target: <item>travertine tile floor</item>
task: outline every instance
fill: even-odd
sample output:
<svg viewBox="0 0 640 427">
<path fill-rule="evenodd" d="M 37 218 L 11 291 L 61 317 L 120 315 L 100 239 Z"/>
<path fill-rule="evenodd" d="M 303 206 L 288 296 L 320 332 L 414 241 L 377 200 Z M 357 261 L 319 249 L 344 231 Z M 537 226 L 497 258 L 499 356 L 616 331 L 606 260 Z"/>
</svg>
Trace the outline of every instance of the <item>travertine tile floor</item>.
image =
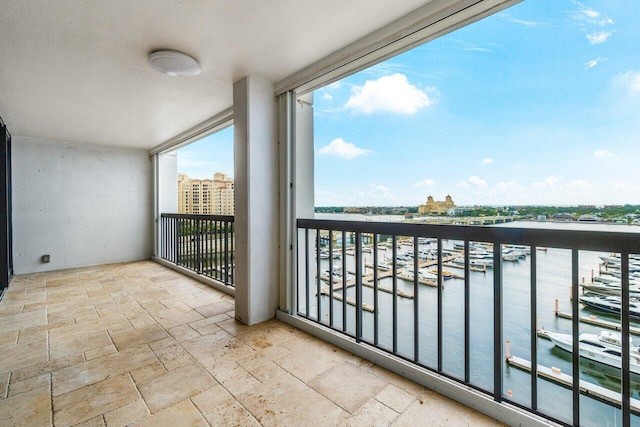
<svg viewBox="0 0 640 427">
<path fill-rule="evenodd" d="M 235 322 L 232 298 L 153 262 L 149 261 L 16 276 L 0 305 L 0 425 L 54 426 L 193 426 L 272 426 L 473 425 L 499 425 L 496 421 L 276 320 L 250 327 Z"/>
</svg>

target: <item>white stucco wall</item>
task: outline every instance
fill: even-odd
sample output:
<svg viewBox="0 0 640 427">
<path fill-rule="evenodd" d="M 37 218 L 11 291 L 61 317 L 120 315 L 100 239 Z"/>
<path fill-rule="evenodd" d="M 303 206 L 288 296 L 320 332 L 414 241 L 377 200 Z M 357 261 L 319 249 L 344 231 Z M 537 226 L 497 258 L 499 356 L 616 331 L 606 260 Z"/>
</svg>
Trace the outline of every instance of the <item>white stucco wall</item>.
<svg viewBox="0 0 640 427">
<path fill-rule="evenodd" d="M 153 248 L 153 180 L 152 163 L 147 151 L 15 137 L 12 144 L 13 238 L 14 269 L 17 274 L 146 259 L 151 256 Z M 43 264 L 40 257 L 48 253 L 52 260 Z"/>
</svg>

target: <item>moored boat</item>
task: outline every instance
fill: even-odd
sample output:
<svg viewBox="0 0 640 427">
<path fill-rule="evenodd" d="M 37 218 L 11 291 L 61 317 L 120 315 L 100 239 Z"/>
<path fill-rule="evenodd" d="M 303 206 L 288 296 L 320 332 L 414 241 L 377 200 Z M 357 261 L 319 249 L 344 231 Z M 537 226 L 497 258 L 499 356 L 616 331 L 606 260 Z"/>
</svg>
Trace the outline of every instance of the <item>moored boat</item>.
<svg viewBox="0 0 640 427">
<path fill-rule="evenodd" d="M 580 297 L 579 300 L 584 305 L 607 312 L 615 314 L 621 314 L 621 298 L 618 296 L 592 296 L 586 295 Z M 640 304 L 635 300 L 631 300 L 629 303 L 629 316 L 640 320 Z"/>
<path fill-rule="evenodd" d="M 579 355 L 584 358 L 614 367 L 620 369 L 622 357 L 622 337 L 618 332 L 603 331 L 598 334 L 592 334 L 584 333 L 579 335 Z M 570 353 L 573 353 L 573 339 L 571 334 L 565 334 L 545 331 L 545 335 L 558 347 Z M 640 375 L 640 353 L 637 347 L 634 347 L 630 337 L 630 371 Z"/>
</svg>

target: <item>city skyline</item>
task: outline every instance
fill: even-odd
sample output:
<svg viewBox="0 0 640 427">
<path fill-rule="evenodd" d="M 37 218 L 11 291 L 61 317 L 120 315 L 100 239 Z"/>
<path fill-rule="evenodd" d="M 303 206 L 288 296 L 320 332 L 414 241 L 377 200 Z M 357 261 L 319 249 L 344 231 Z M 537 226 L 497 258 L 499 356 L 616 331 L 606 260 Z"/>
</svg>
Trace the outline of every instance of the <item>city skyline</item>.
<svg viewBox="0 0 640 427">
<path fill-rule="evenodd" d="M 528 0 L 497 14 L 428 43 L 314 92 L 315 206 L 386 206 L 423 204 L 429 194 L 439 201 L 450 193 L 459 205 L 571 205 L 640 204 L 639 157 L 637 147 L 640 124 L 640 9 L 629 2 L 593 1 L 589 2 Z M 188 162 L 202 161 L 205 157 L 194 152 Z"/>
</svg>

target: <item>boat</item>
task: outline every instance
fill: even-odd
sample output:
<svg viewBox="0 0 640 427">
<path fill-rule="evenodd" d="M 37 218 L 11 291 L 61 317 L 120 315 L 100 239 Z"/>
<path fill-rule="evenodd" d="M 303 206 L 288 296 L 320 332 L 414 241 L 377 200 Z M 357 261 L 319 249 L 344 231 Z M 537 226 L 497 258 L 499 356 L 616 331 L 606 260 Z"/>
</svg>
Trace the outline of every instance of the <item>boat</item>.
<svg viewBox="0 0 640 427">
<path fill-rule="evenodd" d="M 585 295 L 579 297 L 579 301 L 586 306 L 607 312 L 620 315 L 621 311 L 621 298 L 618 296 L 593 296 Z M 629 301 L 629 316 L 640 320 L 640 305 L 635 299 Z"/>
<path fill-rule="evenodd" d="M 473 259 L 469 258 L 469 265 L 473 267 L 482 268 L 493 268 L 493 261 L 490 259 Z M 454 264 L 459 266 L 464 267 L 465 263 L 464 257 L 458 257 L 450 261 Z"/>
<path fill-rule="evenodd" d="M 622 357 L 622 338 L 620 333 L 609 331 L 601 331 L 598 335 L 594 334 L 584 333 L 579 335 L 579 351 L 580 357 L 594 361 L 620 369 Z M 556 346 L 570 353 L 573 353 L 573 338 L 571 334 L 566 334 L 544 331 L 544 335 L 550 339 Z M 640 352 L 638 347 L 634 347 L 630 337 L 630 371 L 640 375 Z"/>
<path fill-rule="evenodd" d="M 447 270 L 442 270 L 442 275 L 443 279 L 448 280 L 453 278 L 453 274 Z M 432 269 L 431 272 L 436 275 L 438 274 L 438 270 L 436 269 Z"/>
<path fill-rule="evenodd" d="M 593 284 L 585 284 L 581 285 L 584 291 L 590 293 L 601 295 L 606 295 L 621 296 L 621 287 L 618 285 L 612 285 L 592 283 Z M 630 287 L 630 296 L 634 298 L 640 298 L 640 289 L 636 286 L 632 286 L 634 287 Z"/>
</svg>

